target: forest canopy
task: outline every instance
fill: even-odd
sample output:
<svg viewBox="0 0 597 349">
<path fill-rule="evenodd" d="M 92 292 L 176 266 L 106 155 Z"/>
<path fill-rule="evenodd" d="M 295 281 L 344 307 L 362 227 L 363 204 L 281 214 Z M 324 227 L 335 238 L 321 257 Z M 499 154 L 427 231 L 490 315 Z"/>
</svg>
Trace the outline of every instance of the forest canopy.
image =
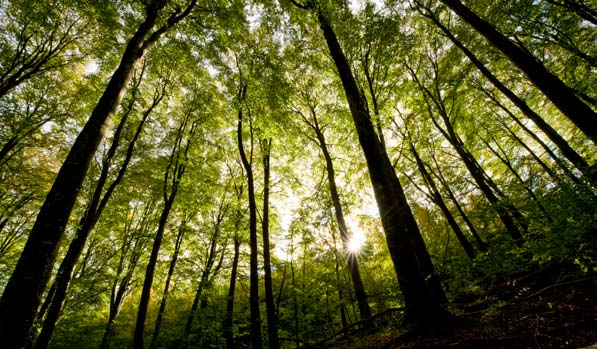
<svg viewBox="0 0 597 349">
<path fill-rule="evenodd" d="M 568 302 L 597 289 L 597 29 L 597 6 L 585 0 L 430 0 L 388 1 L 352 0 L 206 1 L 188 0 L 50 1 L 0 0 L 0 342 L 3 348 L 249 348 L 331 347 L 342 338 L 349 347 L 393 347 L 395 338 L 430 338 L 482 323 L 508 306 L 533 298 L 553 314 L 566 307 L 546 295 L 557 290 Z M 596 323 L 594 303 L 574 303 L 589 313 L 585 319 L 566 320 L 566 334 Z M 562 332 L 552 324 L 538 341 Z"/>
</svg>

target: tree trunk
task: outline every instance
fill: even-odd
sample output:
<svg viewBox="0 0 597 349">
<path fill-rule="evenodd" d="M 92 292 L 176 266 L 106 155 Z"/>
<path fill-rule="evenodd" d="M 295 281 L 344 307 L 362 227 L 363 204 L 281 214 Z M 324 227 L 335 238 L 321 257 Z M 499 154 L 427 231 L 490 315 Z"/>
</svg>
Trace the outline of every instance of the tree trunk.
<svg viewBox="0 0 597 349">
<path fill-rule="evenodd" d="M 417 260 L 416 249 L 416 239 L 421 237 L 416 222 L 408 204 L 401 185 L 387 155 L 384 151 L 376 134 L 364 101 L 360 93 L 349 64 L 339 44 L 336 36 L 328 20 L 322 13 L 318 12 L 318 19 L 331 55 L 334 61 L 341 79 L 358 135 L 360 144 L 364 152 L 372 185 L 378 206 L 390 253 L 404 299 L 406 311 L 404 321 L 408 324 L 412 324 L 422 330 L 430 330 L 447 325 L 449 321 L 453 320 L 453 316 L 442 307 L 429 288 Z"/>
<path fill-rule="evenodd" d="M 208 249 L 205 261 L 205 265 L 201 275 L 200 279 L 186 323 L 184 332 L 184 336 L 187 346 L 189 342 L 190 335 L 192 331 L 194 319 L 197 312 L 203 291 L 208 287 L 209 281 L 212 274 L 212 270 L 214 271 L 214 275 L 219 266 L 215 269 L 213 268 L 217 257 L 217 252 L 218 240 L 222 222 L 224 218 L 226 209 L 224 207 L 225 203 L 223 199 L 219 205 L 217 214 L 215 218 L 213 233 L 210 238 Z"/>
<path fill-rule="evenodd" d="M 523 244 L 523 237 L 521 232 L 512 218 L 511 213 L 517 216 L 521 216 L 513 205 L 506 203 L 504 206 L 503 201 L 497 196 L 502 194 L 497 186 L 485 172 L 478 163 L 474 157 L 464 146 L 462 141 L 455 131 L 448 115 L 444 104 L 440 97 L 435 96 L 428 88 L 423 85 L 411 67 L 407 65 L 412 77 L 418 85 L 423 95 L 432 122 L 436 128 L 448 141 L 456 151 L 479 188 L 496 212 L 512 238 L 518 244 Z M 432 104 L 436 106 L 438 113 L 442 120 L 443 126 L 440 125 L 433 115 Z"/>
<path fill-rule="evenodd" d="M 152 46 L 156 43 L 166 30 L 189 14 L 190 9 L 171 19 L 166 26 L 155 32 L 146 39 L 153 28 L 166 2 L 154 0 L 147 6 L 146 17 L 128 43 L 118 66 L 84 127 L 76 139 L 53 184 L 41 208 L 23 251 L 0 299 L 0 342 L 6 349 L 19 348 L 24 346 L 44 290 L 49 280 L 60 242 L 77 196 L 94 154 L 103 136 L 107 121 L 117 108 L 135 65 Z"/>
<path fill-rule="evenodd" d="M 155 323 L 151 341 L 150 348 L 155 349 L 158 347 L 158 343 L 159 333 L 169 293 L 169 288 L 172 276 L 173 276 L 181 246 L 185 231 L 187 228 L 187 222 L 183 219 L 176 240 L 175 245 L 168 271 L 163 294 Z"/>
<path fill-rule="evenodd" d="M 488 141 L 482 140 L 487 147 L 510 171 L 523 187 L 533 201 L 537 206 L 543 215 L 549 223 L 553 223 L 553 219 L 551 217 L 549 213 L 546 209 L 541 203 L 538 198 L 530 188 L 526 184 L 524 180 L 513 167 L 512 163 L 505 153 L 501 146 L 496 143 L 502 154 L 492 147 Z"/>
<path fill-rule="evenodd" d="M 460 204 L 444 178 L 440 172 L 434 174 L 440 181 L 440 182 L 447 193 L 450 199 L 453 203 L 462 218 L 473 236 L 480 250 L 484 252 L 488 252 L 488 247 L 487 245 L 480 236 L 477 231 Z"/>
<path fill-rule="evenodd" d="M 548 3 L 565 8 L 575 13 L 582 18 L 590 22 L 594 25 L 597 25 L 597 11 L 596 11 L 588 6 L 583 4 L 583 0 L 578 1 L 572 0 L 563 0 L 559 1 L 555 0 L 546 0 Z"/>
<path fill-rule="evenodd" d="M 109 345 L 109 340 L 112 334 L 115 320 L 126 295 L 132 283 L 133 275 L 139 260 L 145 248 L 145 236 L 149 227 L 149 221 L 153 207 L 153 203 L 149 203 L 146 207 L 140 223 L 137 229 L 131 231 L 132 220 L 134 216 L 134 212 L 125 229 L 125 235 L 122 247 L 120 253 L 121 254 L 115 278 L 111 288 L 111 292 L 109 310 L 109 316 L 103 336 L 100 345 L 100 349 L 108 349 Z"/>
<path fill-rule="evenodd" d="M 128 109 L 123 116 L 115 132 L 112 143 L 103 161 L 100 176 L 89 204 L 79 223 L 75 237 L 70 244 L 66 254 L 60 266 L 54 282 L 56 286 L 52 295 L 51 302 L 41 332 L 36 341 L 35 349 L 44 349 L 48 347 L 50 341 L 61 312 L 75 266 L 86 244 L 88 237 L 98 221 L 111 196 L 124 177 L 133 154 L 135 144 L 143 129 L 144 124 L 151 113 L 161 100 L 163 95 L 153 100 L 152 105 L 145 112 L 127 149 L 125 157 L 116 177 L 103 194 L 113 160 L 120 142 L 123 130 L 136 98 L 132 98 Z M 136 83 L 134 95 L 138 87 Z"/>
<path fill-rule="evenodd" d="M 508 88 L 494 75 L 485 66 L 480 60 L 441 23 L 435 15 L 429 12 L 424 15 L 435 23 L 444 33 L 470 60 L 487 79 L 515 105 L 519 108 L 519 110 L 536 124 L 560 150 L 565 157 L 578 169 L 586 175 L 589 168 L 587 163 L 569 144 L 566 140 L 539 115 L 527 105 L 524 101 Z"/>
<path fill-rule="evenodd" d="M 188 153 L 197 124 L 194 120 L 189 127 L 188 125 L 192 114 L 192 107 L 191 107 L 180 124 L 175 141 L 165 173 L 163 184 L 163 193 L 164 207 L 161 213 L 150 256 L 146 269 L 145 276 L 137 316 L 133 342 L 134 349 L 143 349 L 144 345 L 144 331 L 154 274 L 157 263 L 157 260 L 166 227 L 167 221 L 177 195 L 180 182 L 185 172 L 188 159 Z M 183 149 L 182 143 L 188 126 L 188 135 L 186 143 Z"/>
<path fill-rule="evenodd" d="M 441 210 L 464 250 L 468 258 L 472 260 L 477 256 L 472 246 L 465 236 L 442 198 L 441 194 L 419 155 L 411 140 L 410 144 L 410 148 L 415 158 L 419 171 L 423 177 L 424 180 L 431 192 L 432 199 Z"/>
<path fill-rule="evenodd" d="M 567 86 L 557 77 L 550 72 L 533 56 L 527 51 L 518 46 L 483 19 L 464 5 L 458 0 L 440 0 L 497 48 L 522 70 L 533 84 L 542 91 L 544 95 L 588 137 L 597 144 L 597 114 L 577 96 L 572 89 Z"/>
<path fill-rule="evenodd" d="M 239 257 L 240 245 L 240 240 L 237 234 L 234 238 L 234 255 L 231 270 L 230 282 L 229 287 L 226 305 L 226 312 L 225 319 L 223 323 L 223 332 L 225 336 L 227 349 L 234 349 L 233 322 L 234 300 L 235 293 L 237 273 Z"/>
<path fill-rule="evenodd" d="M 251 132 L 251 147 L 250 151 L 251 157 L 251 163 L 247 158 L 244 149 L 242 137 L 243 109 L 242 103 L 246 94 L 247 85 L 244 85 L 240 88 L 238 97 L 240 105 L 238 112 L 237 139 L 239 152 L 243 166 L 247 175 L 249 206 L 249 222 L 250 244 L 250 294 L 249 298 L 250 302 L 250 329 L 251 345 L 252 349 L 259 349 L 262 347 L 260 314 L 259 303 L 259 294 L 258 289 L 259 285 L 258 266 L 257 218 L 256 217 L 256 206 L 254 188 L 254 180 L 252 168 L 252 155 L 253 147 L 252 129 Z"/>
<path fill-rule="evenodd" d="M 357 300 L 361 319 L 366 319 L 372 316 L 371 310 L 367 300 L 367 295 L 360 273 L 358 264 L 357 255 L 348 251 L 348 243 L 350 239 L 348 230 L 345 221 L 336 183 L 335 174 L 333 163 L 323 131 L 319 124 L 315 110 L 311 107 L 311 121 L 303 116 L 304 121 L 311 127 L 316 134 L 317 143 L 323 154 L 325 162 L 330 194 L 334 208 L 334 212 L 338 227 L 343 248 L 343 253 L 347 258 L 353 286 Z"/>
<path fill-rule="evenodd" d="M 264 269 L 264 283 L 266 306 L 266 313 L 268 328 L 268 348 L 273 349 L 279 348 L 278 330 L 276 312 L 274 300 L 273 289 L 271 265 L 269 234 L 269 214 L 270 164 L 272 139 L 262 141 L 264 176 L 263 206 L 262 219 L 263 255 Z"/>
</svg>

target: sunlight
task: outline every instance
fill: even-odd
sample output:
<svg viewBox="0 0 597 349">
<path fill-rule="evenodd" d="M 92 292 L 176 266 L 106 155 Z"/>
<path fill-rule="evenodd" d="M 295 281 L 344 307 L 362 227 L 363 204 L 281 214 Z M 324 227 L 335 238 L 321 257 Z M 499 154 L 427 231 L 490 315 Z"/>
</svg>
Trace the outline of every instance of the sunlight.
<svg viewBox="0 0 597 349">
<path fill-rule="evenodd" d="M 83 72 L 86 75 L 90 75 L 95 73 L 99 70 L 99 66 L 96 61 L 92 60 L 90 60 L 86 65 Z"/>
<path fill-rule="evenodd" d="M 366 242 L 366 235 L 364 231 L 360 227 L 359 223 L 351 217 L 347 217 L 346 221 L 352 234 L 347 244 L 346 249 L 347 247 L 347 252 L 352 254 L 356 254 L 360 253 L 362 249 Z"/>
</svg>

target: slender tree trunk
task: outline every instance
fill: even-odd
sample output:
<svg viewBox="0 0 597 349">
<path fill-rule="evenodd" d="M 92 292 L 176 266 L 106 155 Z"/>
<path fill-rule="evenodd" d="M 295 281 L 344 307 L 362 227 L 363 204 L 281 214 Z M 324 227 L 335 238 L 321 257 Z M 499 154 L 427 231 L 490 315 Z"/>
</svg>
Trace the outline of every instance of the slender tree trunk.
<svg viewBox="0 0 597 349">
<path fill-rule="evenodd" d="M 457 199 L 444 178 L 440 173 L 436 173 L 435 175 L 440 181 L 443 187 L 448 194 L 449 198 L 457 209 L 460 215 L 465 222 L 469 230 L 473 236 L 480 250 L 484 252 L 488 252 L 488 247 L 487 245 L 480 236 Z"/>
<path fill-rule="evenodd" d="M 170 159 L 165 172 L 162 192 L 164 203 L 164 207 L 161 213 L 150 256 L 146 269 L 145 276 L 138 310 L 133 342 L 134 349 L 143 349 L 144 345 L 144 331 L 153 280 L 159 252 L 170 213 L 177 195 L 180 182 L 185 172 L 188 159 L 188 153 L 195 130 L 197 126 L 197 122 L 193 122 L 188 126 L 192 114 L 192 106 L 187 112 L 178 129 L 174 146 L 170 155 Z M 182 143 L 188 127 L 188 136 L 186 144 L 183 149 Z"/>
<path fill-rule="evenodd" d="M 372 185 L 380 213 L 391 257 L 404 299 L 406 311 L 404 321 L 408 324 L 413 324 L 421 330 L 429 330 L 446 325 L 453 320 L 453 316 L 441 306 L 426 283 L 417 259 L 416 248 L 416 239 L 421 237 L 418 227 L 408 204 L 401 185 L 395 173 L 391 163 L 376 134 L 364 101 L 360 93 L 349 64 L 339 44 L 336 36 L 328 20 L 322 13 L 318 11 L 317 16 L 330 53 L 340 76 L 359 138 L 360 143 L 365 155 Z"/>
<path fill-rule="evenodd" d="M 597 143 L 597 114 L 577 96 L 572 89 L 567 86 L 557 77 L 550 72 L 529 52 L 518 46 L 458 0 L 440 0 L 497 48 L 522 70 L 533 84 L 543 92 L 545 96 L 587 136 L 595 143 Z"/>
<path fill-rule="evenodd" d="M 234 349 L 233 322 L 234 300 L 235 293 L 237 273 L 239 257 L 240 245 L 240 240 L 237 234 L 234 239 L 234 251 L 233 264 L 232 262 L 230 281 L 226 306 L 226 312 L 225 319 L 223 325 L 223 330 L 226 340 L 226 349 Z"/>
<path fill-rule="evenodd" d="M 597 25 L 597 11 L 588 6 L 583 4 L 583 0 L 578 1 L 574 0 L 559 0 L 561 1 L 553 0 L 546 0 L 548 3 L 565 8 L 575 13 L 582 18 L 590 22 L 594 25 Z"/>
<path fill-rule="evenodd" d="M 263 206 L 262 219 L 263 255 L 264 269 L 264 283 L 266 306 L 266 313 L 268 328 L 268 348 L 273 349 L 279 348 L 278 330 L 275 305 L 274 301 L 272 277 L 269 236 L 269 214 L 270 166 L 272 139 L 262 141 L 264 176 Z"/>
<path fill-rule="evenodd" d="M 477 185 L 486 198 L 491 204 L 514 241 L 521 245 L 523 241 L 523 237 L 521 232 L 512 218 L 511 213 L 521 217 L 516 208 L 512 204 L 504 203 L 498 196 L 502 194 L 497 186 L 485 172 L 478 163 L 474 157 L 464 146 L 462 141 L 455 131 L 448 115 L 444 104 L 440 97 L 435 96 L 428 88 L 423 85 L 411 67 L 407 65 L 412 77 L 418 85 L 423 95 L 431 121 L 439 132 L 444 136 L 456 151 L 465 165 Z M 441 126 L 434 116 L 432 108 L 432 104 L 436 106 L 438 113 L 442 120 L 444 126 Z"/>
<path fill-rule="evenodd" d="M 565 157 L 578 169 L 586 175 L 589 168 L 587 163 L 569 144 L 566 140 L 539 115 L 527 105 L 524 101 L 508 88 L 492 73 L 485 66 L 471 51 L 450 32 L 448 28 L 444 26 L 434 14 L 428 12 L 423 14 L 435 23 L 444 33 L 470 60 L 487 79 L 515 105 L 519 108 L 520 111 L 537 125 L 560 150 Z"/>
<path fill-rule="evenodd" d="M 454 232 L 460 244 L 463 248 L 468 258 L 472 260 L 476 258 L 476 254 L 472 246 L 465 236 L 442 198 L 441 194 L 419 155 L 411 140 L 410 145 L 411 151 L 415 158 L 419 171 L 423 177 L 424 180 L 431 192 L 431 196 L 433 200 L 440 209 Z"/>
<path fill-rule="evenodd" d="M 187 320 L 185 327 L 184 337 L 188 346 L 190 339 L 190 335 L 192 331 L 194 319 L 204 290 L 208 287 L 210 278 L 212 277 L 212 270 L 214 276 L 219 266 L 214 269 L 214 265 L 216 261 L 218 241 L 222 222 L 224 218 L 226 210 L 224 200 L 222 200 L 219 205 L 217 214 L 215 217 L 213 233 L 210 238 L 209 244 L 205 261 L 205 265 L 201 275 L 200 279 Z"/>
<path fill-rule="evenodd" d="M 252 349 L 259 349 L 262 347 L 260 314 L 259 303 L 259 295 L 258 288 L 259 286 L 258 265 L 257 219 L 256 216 L 256 206 L 254 188 L 254 180 L 252 168 L 252 150 L 253 142 L 251 129 L 251 147 L 250 151 L 251 157 L 251 163 L 247 158 L 244 148 L 242 138 L 243 108 L 242 104 L 246 93 L 247 85 L 242 85 L 239 91 L 238 99 L 241 104 L 238 111 L 237 142 L 241 160 L 247 176 L 249 207 L 250 256 L 250 329 L 251 345 Z"/>
<path fill-rule="evenodd" d="M 501 150 L 502 154 L 492 147 L 489 141 L 483 140 L 488 149 L 506 166 L 523 187 L 533 201 L 537 206 L 543 215 L 549 223 L 553 223 L 553 219 L 551 217 L 549 213 L 546 209 L 541 203 L 537 196 L 534 193 L 526 184 L 524 180 L 518 173 L 514 168 L 511 162 L 507 157 L 504 151 L 498 143 L 497 147 Z"/>
<path fill-rule="evenodd" d="M 109 341 L 114 327 L 114 322 L 119 313 L 121 306 L 128 291 L 132 283 L 134 272 L 137 266 L 139 260 L 145 248 L 145 236 L 150 226 L 149 222 L 153 207 L 153 203 L 149 203 L 146 207 L 140 223 L 136 230 L 131 230 L 132 220 L 134 216 L 134 212 L 125 229 L 125 235 L 122 247 L 120 253 L 120 259 L 117 269 L 117 273 L 112 284 L 109 308 L 109 316 L 100 345 L 100 349 L 108 349 L 109 345 Z"/>
<path fill-rule="evenodd" d="M 335 172 L 332 160 L 323 131 L 319 124 L 315 110 L 311 107 L 311 121 L 303 116 L 304 121 L 311 127 L 316 134 L 317 143 L 323 154 L 326 166 L 326 170 L 331 197 L 334 208 L 334 212 L 338 227 L 343 248 L 343 253 L 346 255 L 353 285 L 359 309 L 361 319 L 366 319 L 372 316 L 371 310 L 367 300 L 367 296 L 360 273 L 358 264 L 357 255 L 348 251 L 349 233 L 345 221 L 336 183 Z"/>
<path fill-rule="evenodd" d="M 118 66 L 87 122 L 76 139 L 51 188 L 41 208 L 23 251 L 11 276 L 0 300 L 0 342 L 6 348 L 10 349 L 24 346 L 43 293 L 47 285 L 60 243 L 69 217 L 93 156 L 103 138 L 107 120 L 112 116 L 120 101 L 135 65 L 169 28 L 177 23 L 189 13 L 196 0 L 192 0 L 192 6 L 179 15 L 170 18 L 167 25 L 150 34 L 166 2 L 155 0 L 147 4 L 146 17 L 128 43 Z"/>
<path fill-rule="evenodd" d="M 162 322 L 164 312 L 169 294 L 169 290 L 170 284 L 176 265 L 181 246 L 185 232 L 187 228 L 186 223 L 187 223 L 184 219 L 180 226 L 176 240 L 175 245 L 168 271 L 163 294 L 155 323 L 151 341 L 150 348 L 154 349 L 158 347 L 158 343 L 159 333 Z"/>
</svg>

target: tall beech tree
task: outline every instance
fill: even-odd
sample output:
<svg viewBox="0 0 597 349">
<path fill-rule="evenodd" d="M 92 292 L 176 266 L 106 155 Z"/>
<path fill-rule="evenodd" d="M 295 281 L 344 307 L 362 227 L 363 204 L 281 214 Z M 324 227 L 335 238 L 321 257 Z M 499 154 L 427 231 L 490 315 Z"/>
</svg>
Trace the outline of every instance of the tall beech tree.
<svg viewBox="0 0 597 349">
<path fill-rule="evenodd" d="M 262 347 L 261 328 L 259 300 L 258 257 L 257 226 L 257 219 L 254 178 L 252 165 L 253 159 L 253 132 L 250 109 L 247 118 L 248 118 L 250 138 L 249 155 L 248 158 L 244 148 L 243 137 L 243 109 L 248 107 L 244 105 L 247 91 L 247 85 L 241 81 L 237 98 L 238 104 L 237 135 L 237 139 L 238 149 L 244 170 L 246 174 L 249 204 L 250 269 L 250 294 L 249 298 L 250 304 L 250 325 L 251 345 L 253 349 L 258 349 Z"/>
<path fill-rule="evenodd" d="M 578 169 L 586 175 L 588 175 L 589 167 L 587 163 L 569 144 L 560 134 L 539 115 L 523 100 L 502 83 L 482 62 L 479 58 L 460 41 L 454 35 L 445 25 L 441 23 L 437 15 L 430 9 L 425 7 L 419 2 L 417 2 L 418 9 L 424 16 L 428 18 L 464 53 L 483 75 L 487 79 L 525 115 L 535 123 L 560 150 L 565 157 Z"/>
<path fill-rule="evenodd" d="M 272 138 L 260 140 L 262 155 L 262 159 L 264 171 L 263 205 L 262 216 L 263 261 L 264 263 L 264 285 L 266 304 L 266 315 L 268 327 L 268 348 L 276 349 L 280 347 L 278 336 L 277 318 L 274 301 L 272 276 L 272 272 L 270 248 L 269 219 L 269 205 L 270 183 L 270 176 L 271 170 L 270 166 Z"/>
<path fill-rule="evenodd" d="M 0 340 L 6 348 L 19 348 L 24 345 L 43 292 L 49 280 L 53 264 L 69 217 L 93 156 L 104 135 L 106 123 L 118 106 L 136 64 L 159 40 L 164 34 L 188 15 L 196 4 L 196 0 L 192 0 L 184 10 L 172 12 L 160 28 L 153 30 L 169 1 L 153 0 L 145 5 L 145 17 L 127 44 L 119 64 L 87 122 L 77 137 L 52 186 L 41 208 L 16 267 L 0 299 Z"/>
<path fill-rule="evenodd" d="M 425 281 L 426 275 L 422 275 L 416 252 L 417 239 L 421 239 L 419 230 L 401 185 L 387 154 L 383 148 L 374 128 L 365 102 L 356 82 L 353 74 L 329 20 L 317 4 L 303 5 L 293 1 L 295 5 L 302 9 L 314 11 L 341 80 L 358 136 L 360 144 L 365 156 L 370 178 L 382 221 L 388 246 L 405 303 L 405 324 L 413 324 L 418 330 L 431 331 L 440 327 L 452 325 L 455 319 L 453 315 L 440 305 Z"/>
<path fill-rule="evenodd" d="M 157 230 L 154 237 L 150 258 L 146 268 L 141 297 L 138 309 L 133 346 L 138 349 L 144 348 L 144 331 L 155 270 L 159 253 L 169 217 L 179 190 L 180 184 L 186 170 L 189 159 L 189 152 L 200 120 L 196 117 L 197 97 L 193 96 L 189 106 L 186 107 L 186 110 L 175 135 L 174 144 L 170 153 L 164 176 L 162 191 L 164 205 L 160 217 Z"/>
<path fill-rule="evenodd" d="M 320 125 L 317 114 L 315 102 L 308 95 L 306 96 L 308 109 L 308 115 L 305 115 L 301 110 L 297 110 L 303 121 L 315 134 L 315 138 L 308 136 L 320 149 L 324 157 L 328 184 L 334 210 L 334 214 L 337 222 L 344 254 L 347 258 L 352 282 L 358 305 L 361 319 L 367 319 L 372 315 L 370 306 L 367 300 L 367 296 L 359 269 L 357 257 L 356 253 L 351 253 L 348 249 L 350 237 L 345 220 L 338 190 L 333 162 L 324 133 L 324 126 Z"/>
<path fill-rule="evenodd" d="M 139 137 L 148 118 L 163 98 L 165 94 L 165 86 L 159 87 L 155 92 L 153 99 L 148 108 L 144 111 L 126 150 L 125 156 L 119 168 L 115 177 L 109 185 L 107 185 L 110 169 L 114 166 L 113 162 L 129 117 L 137 100 L 137 95 L 144 69 L 141 69 L 139 77 L 133 86 L 130 100 L 114 133 L 111 145 L 102 161 L 102 168 L 94 191 L 84 214 L 79 222 L 75 237 L 71 242 L 64 258 L 58 270 L 56 277 L 52 286 L 51 301 L 41 332 L 36 340 L 35 347 L 41 349 L 47 347 L 57 322 L 75 266 L 84 248 L 89 235 L 100 217 L 115 190 L 121 182 L 132 159 L 136 141 Z"/>
<path fill-rule="evenodd" d="M 556 76 L 549 71 L 528 51 L 517 45 L 501 33 L 494 27 L 458 0 L 440 0 L 497 48 L 505 55 L 519 68 L 523 71 L 532 83 L 540 89 L 547 98 L 590 139 L 597 144 L 597 114 L 575 94 L 574 90 L 567 86 Z"/>
</svg>

